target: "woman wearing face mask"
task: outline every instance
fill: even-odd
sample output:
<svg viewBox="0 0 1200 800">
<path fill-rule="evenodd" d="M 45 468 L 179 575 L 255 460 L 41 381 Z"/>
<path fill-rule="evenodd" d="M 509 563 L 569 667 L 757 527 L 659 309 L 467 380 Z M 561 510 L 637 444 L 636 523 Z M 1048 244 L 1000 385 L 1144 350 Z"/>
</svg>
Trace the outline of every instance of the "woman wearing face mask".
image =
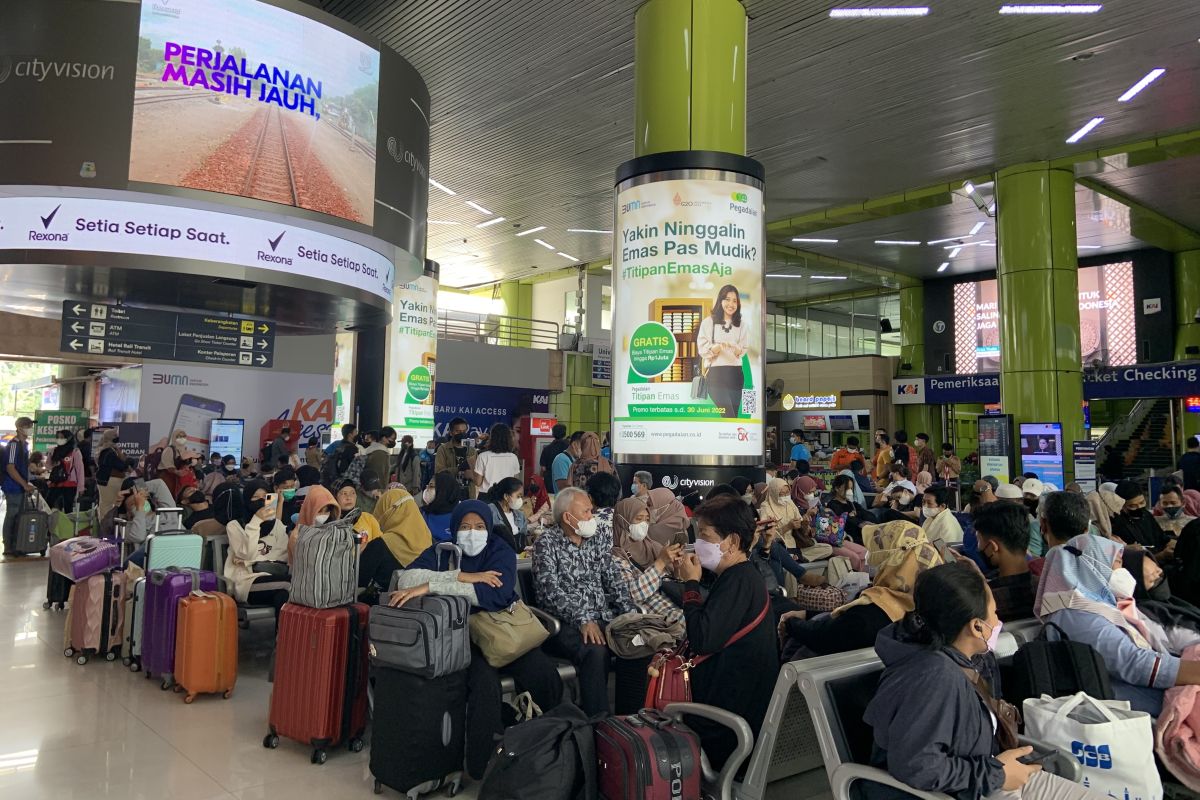
<svg viewBox="0 0 1200 800">
<path fill-rule="evenodd" d="M 495 483 L 504 478 L 520 475 L 520 462 L 514 450 L 514 438 L 512 429 L 508 425 L 497 423 L 491 427 L 486 448 L 478 455 L 473 470 L 473 479 L 480 492 L 488 492 Z"/>
<path fill-rule="evenodd" d="M 690 520 L 683 504 L 670 489 L 660 487 L 649 491 L 647 503 L 650 514 L 649 538 L 664 546 L 674 543 L 688 545 Z"/>
<path fill-rule="evenodd" d="M 1164 691 L 1172 686 L 1200 684 L 1200 662 L 1183 661 L 1168 652 L 1157 651 L 1147 638 L 1144 629 L 1122 614 L 1111 586 L 1114 570 L 1118 571 L 1117 586 L 1123 592 L 1122 548 L 1119 543 L 1086 534 L 1071 539 L 1065 546 L 1052 548 L 1047 555 L 1034 606 L 1035 615 L 1045 623 L 1050 638 L 1058 638 L 1060 630 L 1069 640 L 1089 644 L 1101 655 L 1110 674 L 1116 699 L 1129 701 L 1132 708 L 1157 716 L 1162 708 Z"/>
<path fill-rule="evenodd" d="M 411 598 L 427 594 L 456 595 L 466 597 L 472 605 L 472 611 L 504 611 L 518 600 L 516 588 L 517 556 L 507 542 L 495 534 L 491 525 L 492 511 L 480 500 L 467 500 L 458 504 L 452 515 L 451 524 L 462 557 L 456 569 L 451 570 L 448 555 L 430 546 L 398 576 L 398 590 L 391 595 L 389 605 L 400 608 Z M 511 676 L 517 685 L 517 692 L 528 691 L 537 705 L 545 712 L 560 704 L 563 686 L 553 663 L 539 647 L 498 670 L 490 666 L 480 650 L 472 644 L 472 656 L 467 675 L 466 769 L 473 778 L 481 778 L 494 749 L 495 737 L 505 729 L 499 677 Z"/>
<path fill-rule="evenodd" d="M 993 653 L 1002 625 L 995 611 L 995 602 L 981 574 L 967 564 L 937 566 L 917 578 L 913 609 L 899 622 L 880 631 L 874 647 L 886 667 L 863 719 L 875 730 L 872 764 L 917 790 L 946 793 L 960 800 L 978 800 L 985 797 L 1008 800 L 1102 800 L 1104 795 L 1041 771 L 1041 765 L 1020 763 L 1033 749 L 1017 746 L 1015 718 L 1001 706 L 998 667 Z M 1015 720 L 1013 725 L 1003 724 L 1006 718 Z"/>
<path fill-rule="evenodd" d="M 189 448 L 186 432 L 181 429 L 175 431 L 168 446 L 163 449 L 159 465 L 158 478 L 164 481 L 173 498 L 178 497 L 182 489 L 196 486 L 198 482 L 191 464 L 200 455 Z"/>
<path fill-rule="evenodd" d="M 507 477 L 495 482 L 484 498 L 492 512 L 493 534 L 499 536 L 519 555 L 524 551 L 527 543 L 528 528 L 526 518 L 523 512 L 524 502 L 524 489 L 520 481 L 514 477 Z"/>
<path fill-rule="evenodd" d="M 425 484 L 421 479 L 421 460 L 415 448 L 413 437 L 405 434 L 400 440 L 400 451 L 397 458 L 396 481 L 411 494 L 416 495 Z"/>
<path fill-rule="evenodd" d="M 851 474 L 841 473 L 834 478 L 830 495 L 825 505 L 829 512 L 835 515 L 845 515 L 847 536 L 858 544 L 862 542 L 861 526 L 869 519 L 867 510 L 860 501 L 856 499 L 854 494 L 858 487 Z"/>
<path fill-rule="evenodd" d="M 730 482 L 730 484 L 737 492 L 742 501 L 756 510 L 758 506 L 751 481 L 747 478 L 743 476 L 736 476 Z"/>
<path fill-rule="evenodd" d="M 902 479 L 891 485 L 887 491 L 881 492 L 876 499 L 876 515 L 880 522 L 885 523 L 893 521 L 908 521 L 919 523 L 923 519 L 919 505 L 922 495 L 917 493 L 915 485 L 907 479 Z"/>
<path fill-rule="evenodd" d="M 83 457 L 77 448 L 74 434 L 69 430 L 59 430 L 56 437 L 56 446 L 50 455 L 50 488 L 46 500 L 51 507 L 67 512 L 73 512 L 78 495 L 83 491 L 85 482 L 84 475 Z"/>
<path fill-rule="evenodd" d="M 671 624 L 683 620 L 683 611 L 660 592 L 663 580 L 671 575 L 672 568 L 682 555 L 683 545 L 675 543 L 665 546 L 649 538 L 650 512 L 644 501 L 638 498 L 628 498 L 617 502 L 613 516 L 614 556 L 629 588 L 631 597 L 641 613 L 662 615 Z"/>
<path fill-rule="evenodd" d="M 424 489 L 421 496 L 422 502 L 421 511 L 429 530 L 437 542 L 452 541 L 451 516 L 456 506 L 466 498 L 461 484 L 453 474 L 448 472 L 435 473 L 433 480 Z"/>
<path fill-rule="evenodd" d="M 278 618 L 278 611 L 287 600 L 290 581 L 288 566 L 289 542 L 285 526 L 279 518 L 283 508 L 283 498 L 277 494 L 275 503 L 267 504 L 268 488 L 266 482 L 254 480 L 247 483 L 242 492 L 244 506 L 236 510 L 238 516 L 226 525 L 229 547 L 224 569 L 224 575 L 236 600 L 242 603 L 274 606 Z"/>
<path fill-rule="evenodd" d="M 371 542 L 381 537 L 382 533 L 379 523 L 372 513 L 361 510 L 354 524 L 354 529 L 360 538 L 360 548 L 365 548 Z M 344 481 L 338 485 L 337 491 L 334 496 L 339 509 L 339 516 L 344 517 L 359 507 L 357 488 L 353 481 Z"/>
<path fill-rule="evenodd" d="M 1117 602 L 1117 607 L 1130 623 L 1139 629 L 1155 651 L 1181 655 L 1186 647 L 1200 643 L 1200 632 L 1196 629 L 1200 619 L 1200 610 L 1183 601 L 1171 602 L 1170 589 L 1162 570 L 1152 558 L 1146 558 L 1146 551 L 1129 548 L 1122 555 L 1122 568 L 1114 570 L 1108 584 Z M 1147 584 L 1154 586 L 1159 596 L 1165 598 L 1165 602 L 1152 600 L 1147 590 Z"/>
<path fill-rule="evenodd" d="M 293 528 L 289 536 L 289 561 L 292 556 L 300 525 L 311 527 L 319 527 L 331 521 L 341 517 L 341 509 L 339 503 L 326 488 L 318 484 L 309 487 L 298 513 L 297 525 Z"/>
</svg>

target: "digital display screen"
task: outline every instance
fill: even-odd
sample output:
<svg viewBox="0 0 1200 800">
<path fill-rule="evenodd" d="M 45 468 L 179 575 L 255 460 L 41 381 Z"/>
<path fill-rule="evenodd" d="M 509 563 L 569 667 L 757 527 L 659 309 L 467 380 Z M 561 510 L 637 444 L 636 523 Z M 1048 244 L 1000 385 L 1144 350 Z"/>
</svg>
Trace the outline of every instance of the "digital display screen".
<svg viewBox="0 0 1200 800">
<path fill-rule="evenodd" d="M 1078 269 L 1081 357 L 1084 365 L 1090 365 L 1097 360 L 1108 367 L 1136 364 L 1137 351 L 1132 261 Z M 1000 371 L 1001 355 L 997 280 L 992 280 L 962 283 L 954 285 L 955 373 L 962 374 Z"/>
<path fill-rule="evenodd" d="M 244 419 L 218 419 L 211 422 L 210 452 L 220 453 L 222 457 L 227 456 L 233 456 L 240 465 L 243 451 L 244 429 Z"/>
<path fill-rule="evenodd" d="M 827 430 L 826 417 L 823 415 L 804 415 L 802 427 L 806 430 Z"/>
<path fill-rule="evenodd" d="M 1064 485 L 1064 465 L 1062 426 L 1060 422 L 1051 423 L 1024 423 L 1020 424 L 1019 444 L 1023 471 L 1035 473 L 1042 482 L 1049 482 L 1061 489 Z"/>
<path fill-rule="evenodd" d="M 134 95 L 134 109 L 129 171 L 130 180 L 236 195 L 303 208 L 371 226 L 374 221 L 380 51 L 340 31 L 266 3 L 243 0 L 166 0 L 142 3 Z"/>
<path fill-rule="evenodd" d="M 848 431 L 855 430 L 854 426 L 853 417 L 849 415 L 829 415 L 829 426 L 831 431 Z"/>
</svg>

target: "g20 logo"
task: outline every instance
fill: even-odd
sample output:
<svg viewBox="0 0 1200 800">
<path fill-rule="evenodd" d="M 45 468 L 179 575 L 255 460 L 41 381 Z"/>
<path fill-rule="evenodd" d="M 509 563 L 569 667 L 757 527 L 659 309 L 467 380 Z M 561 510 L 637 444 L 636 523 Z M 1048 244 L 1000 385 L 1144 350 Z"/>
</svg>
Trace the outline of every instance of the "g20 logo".
<svg viewBox="0 0 1200 800">
<path fill-rule="evenodd" d="M 1113 761 L 1109 745 L 1102 745 L 1098 746 L 1088 745 L 1078 741 L 1073 741 L 1071 746 L 1073 755 L 1083 766 L 1108 770 L 1113 768 Z"/>
</svg>

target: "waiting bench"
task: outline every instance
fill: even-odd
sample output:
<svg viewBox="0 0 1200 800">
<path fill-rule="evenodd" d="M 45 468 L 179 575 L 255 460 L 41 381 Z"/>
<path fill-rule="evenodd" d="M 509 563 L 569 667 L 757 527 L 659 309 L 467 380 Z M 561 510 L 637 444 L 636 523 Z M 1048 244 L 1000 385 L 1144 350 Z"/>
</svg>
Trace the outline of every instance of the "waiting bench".
<svg viewBox="0 0 1200 800">
<path fill-rule="evenodd" d="M 224 577 L 224 567 L 229 543 L 227 534 L 208 536 L 207 543 L 211 552 L 213 570 L 217 577 L 218 589 L 234 598 L 234 592 Z M 269 619 L 273 622 L 275 618 L 275 610 L 273 605 L 245 603 L 238 602 L 238 623 L 243 628 L 248 628 L 251 621 Z"/>
</svg>

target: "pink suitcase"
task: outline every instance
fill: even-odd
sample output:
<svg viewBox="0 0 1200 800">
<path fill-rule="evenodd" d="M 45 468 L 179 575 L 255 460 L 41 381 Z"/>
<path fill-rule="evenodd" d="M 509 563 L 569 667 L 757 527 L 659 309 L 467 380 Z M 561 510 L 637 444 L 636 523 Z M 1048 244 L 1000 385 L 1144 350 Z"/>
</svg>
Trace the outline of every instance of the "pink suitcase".
<svg viewBox="0 0 1200 800">
<path fill-rule="evenodd" d="M 68 621 L 67 642 L 64 655 L 69 658 L 74 657 L 79 664 L 86 664 L 90 655 L 103 655 L 107 661 L 115 661 L 122 648 L 125 610 L 126 576 L 124 572 L 110 571 L 88 577 L 76 583 L 71 592 L 71 613 Z"/>
<path fill-rule="evenodd" d="M 56 573 L 76 582 L 104 571 L 115 569 L 120 565 L 121 553 L 120 546 L 109 540 L 83 536 L 69 539 L 59 543 L 50 548 L 50 557 L 51 569 Z"/>
</svg>

